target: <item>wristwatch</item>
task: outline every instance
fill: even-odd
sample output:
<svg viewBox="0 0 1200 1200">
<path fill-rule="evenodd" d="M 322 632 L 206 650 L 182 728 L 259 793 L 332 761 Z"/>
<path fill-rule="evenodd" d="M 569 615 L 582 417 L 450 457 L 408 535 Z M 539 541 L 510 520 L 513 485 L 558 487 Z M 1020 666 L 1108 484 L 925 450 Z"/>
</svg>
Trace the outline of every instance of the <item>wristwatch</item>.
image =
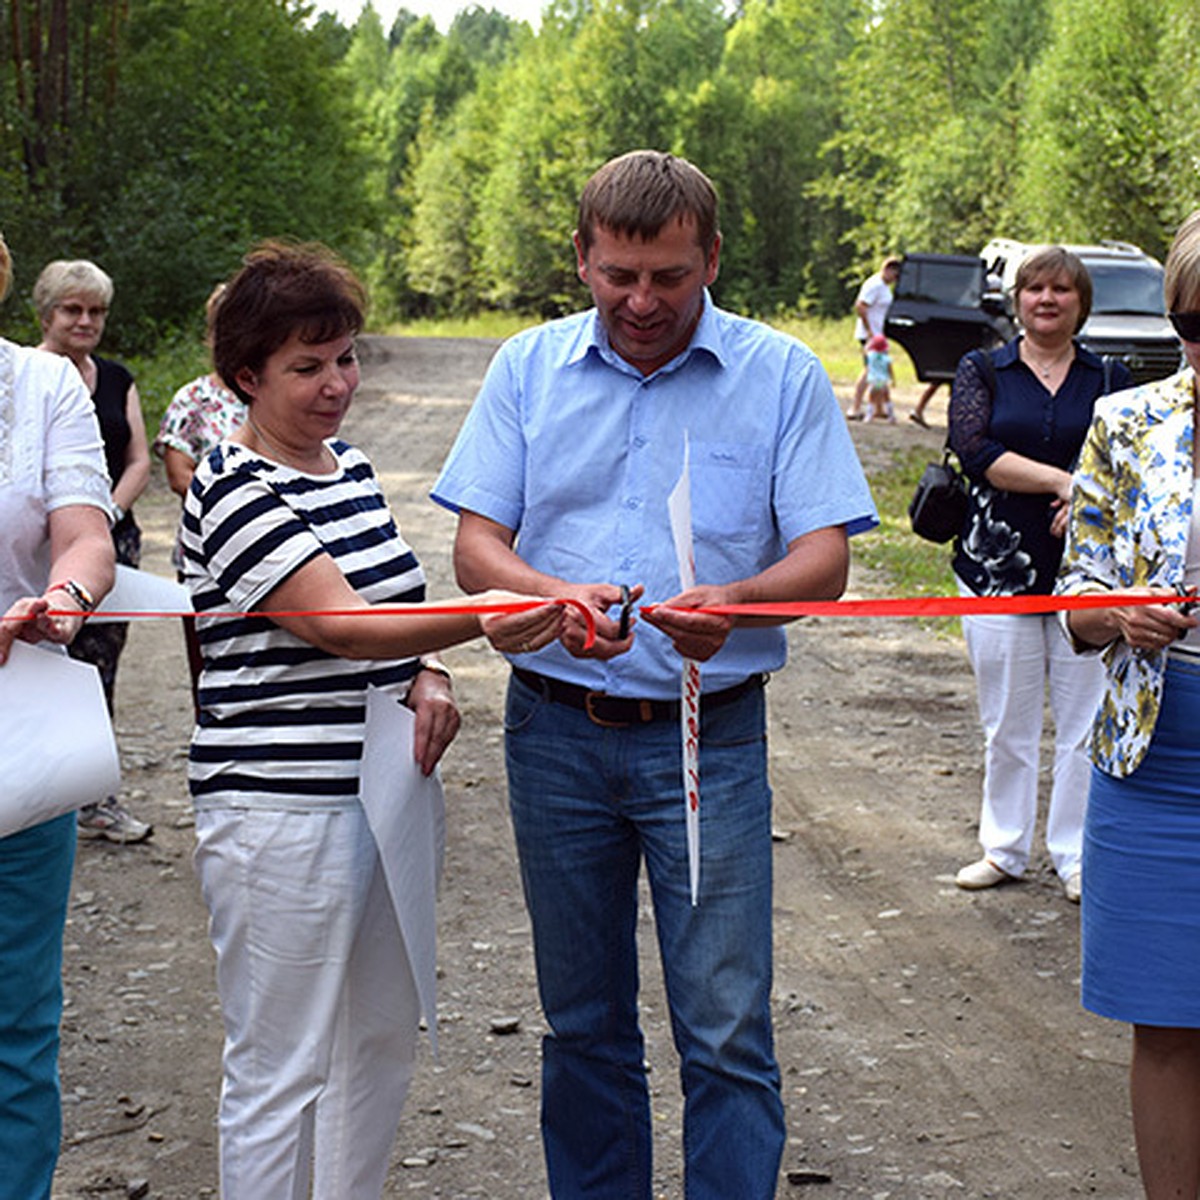
<svg viewBox="0 0 1200 1200">
<path fill-rule="evenodd" d="M 126 515 L 127 510 L 115 502 L 112 506 L 112 527 L 119 525 Z"/>
</svg>

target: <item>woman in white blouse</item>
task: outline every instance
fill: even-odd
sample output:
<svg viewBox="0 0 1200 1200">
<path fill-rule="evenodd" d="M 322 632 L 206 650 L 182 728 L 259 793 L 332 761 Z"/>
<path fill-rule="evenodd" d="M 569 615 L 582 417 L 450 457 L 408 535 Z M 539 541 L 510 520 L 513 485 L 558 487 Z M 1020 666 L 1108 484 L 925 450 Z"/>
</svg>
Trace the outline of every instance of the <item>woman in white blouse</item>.
<svg viewBox="0 0 1200 1200">
<path fill-rule="evenodd" d="M 114 554 L 109 532 L 109 489 L 96 415 L 86 388 L 68 359 L 0 340 L 0 612 L 0 668 L 7 662 L 14 639 L 67 645 L 81 629 L 85 616 L 113 585 Z M 0 839 L 0 1156 L 8 1195 L 44 1200 L 50 1196 L 61 1130 L 57 1061 L 62 998 L 61 979 L 62 941 L 75 846 L 75 815 L 70 813 Z M 12 261 L 0 239 L 0 299 L 8 291 Z"/>
</svg>

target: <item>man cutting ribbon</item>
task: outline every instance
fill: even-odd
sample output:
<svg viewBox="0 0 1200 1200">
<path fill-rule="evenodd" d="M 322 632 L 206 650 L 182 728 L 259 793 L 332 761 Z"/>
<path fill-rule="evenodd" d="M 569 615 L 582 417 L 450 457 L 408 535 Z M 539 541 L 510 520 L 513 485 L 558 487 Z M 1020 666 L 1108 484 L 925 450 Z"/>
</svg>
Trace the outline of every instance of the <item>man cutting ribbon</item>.
<svg viewBox="0 0 1200 1200">
<path fill-rule="evenodd" d="M 694 611 L 706 605 L 836 598 L 846 585 L 849 536 L 877 523 L 870 494 L 823 368 L 808 348 L 776 331 L 715 308 L 707 290 L 717 277 L 720 246 L 715 191 L 700 170 L 667 154 L 638 150 L 607 163 L 586 183 L 574 237 L 579 275 L 591 292 L 595 308 L 519 334 L 501 347 L 432 494 L 460 515 L 454 558 L 460 585 L 471 592 L 490 586 L 581 600 L 596 612 L 596 642 L 585 651 L 580 629 L 535 654 L 512 656 L 505 738 L 510 802 L 535 950 L 541 999 L 551 1032 L 544 1042 L 542 1126 L 551 1194 L 645 1200 L 651 1196 L 651 1122 L 637 1000 L 637 877 L 645 860 L 685 1092 L 686 1194 L 693 1200 L 753 1200 L 774 1195 L 785 1130 L 771 1028 L 771 849 L 763 677 L 784 664 L 787 640 L 777 622 Z M 690 903 L 679 723 L 681 659 L 701 664 L 699 759 L 702 868 L 699 904 Z M 685 430 L 690 440 L 690 491 L 697 584 L 686 588 L 680 579 L 666 502 L 683 462 Z M 622 637 L 617 615 L 622 583 L 660 603 Z"/>
</svg>

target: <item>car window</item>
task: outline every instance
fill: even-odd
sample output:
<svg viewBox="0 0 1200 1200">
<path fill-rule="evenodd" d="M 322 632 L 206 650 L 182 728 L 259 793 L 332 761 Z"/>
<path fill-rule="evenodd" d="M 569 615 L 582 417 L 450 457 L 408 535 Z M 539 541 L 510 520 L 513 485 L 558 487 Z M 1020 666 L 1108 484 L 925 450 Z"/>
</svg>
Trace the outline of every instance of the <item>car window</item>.
<svg viewBox="0 0 1200 1200">
<path fill-rule="evenodd" d="M 1093 285 L 1092 313 L 1164 315 L 1163 274 L 1161 267 L 1151 263 L 1122 263 L 1085 260 Z"/>
<path fill-rule="evenodd" d="M 896 297 L 955 307 L 977 307 L 981 301 L 982 272 L 979 265 L 963 263 L 904 261 Z"/>
</svg>

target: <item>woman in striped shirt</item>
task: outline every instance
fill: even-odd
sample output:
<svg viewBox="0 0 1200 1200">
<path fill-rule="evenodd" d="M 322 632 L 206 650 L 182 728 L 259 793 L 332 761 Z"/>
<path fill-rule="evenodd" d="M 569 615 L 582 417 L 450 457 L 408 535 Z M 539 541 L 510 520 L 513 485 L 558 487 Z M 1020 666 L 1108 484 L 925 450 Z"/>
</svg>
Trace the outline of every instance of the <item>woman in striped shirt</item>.
<svg viewBox="0 0 1200 1200">
<path fill-rule="evenodd" d="M 203 667 L 188 777 L 196 809 L 196 866 L 209 912 L 226 1034 L 220 1121 L 222 1196 L 227 1200 L 296 1195 L 343 1200 L 379 1197 L 414 1061 L 419 1007 L 398 924 L 358 794 L 366 692 L 372 684 L 403 698 L 415 715 L 415 754 L 428 774 L 458 730 L 459 718 L 444 669 L 424 656 L 485 633 L 499 650 L 532 650 L 558 637 L 564 617 L 552 604 L 509 615 L 354 614 L 371 605 L 420 605 L 426 588 L 422 568 L 400 536 L 366 455 L 336 437 L 360 378 L 353 340 L 363 325 L 365 292 L 350 271 L 322 248 L 267 243 L 251 253 L 225 293 L 214 330 L 214 360 L 221 378 L 248 404 L 247 422 L 200 465 L 185 504 L 182 536 L 185 574 L 197 612 Z"/>
</svg>

